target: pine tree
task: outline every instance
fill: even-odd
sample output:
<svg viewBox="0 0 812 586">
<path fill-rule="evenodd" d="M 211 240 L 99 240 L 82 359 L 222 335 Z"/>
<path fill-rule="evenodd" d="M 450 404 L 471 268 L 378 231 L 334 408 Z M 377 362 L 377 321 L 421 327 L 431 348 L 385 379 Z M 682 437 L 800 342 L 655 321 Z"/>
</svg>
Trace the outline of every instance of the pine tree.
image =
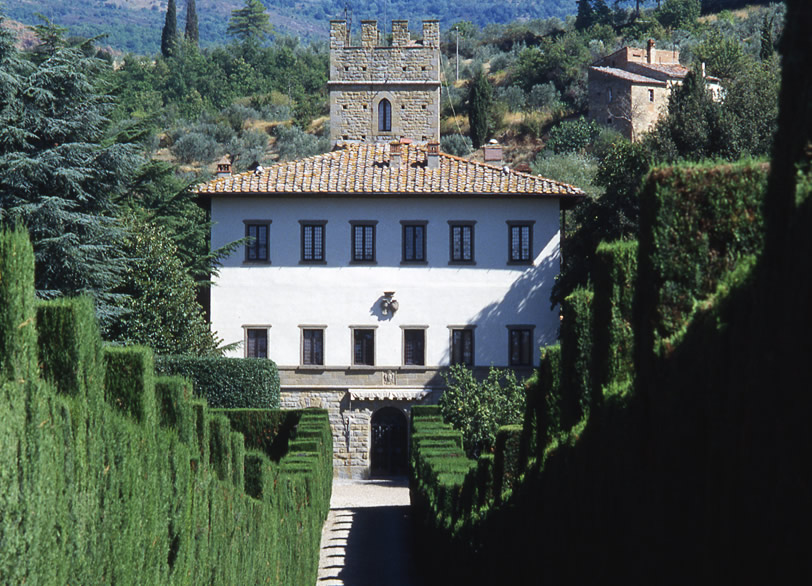
<svg viewBox="0 0 812 586">
<path fill-rule="evenodd" d="M 487 139 L 490 129 L 490 121 L 492 105 L 492 92 L 490 84 L 484 71 L 480 68 L 469 83 L 468 102 L 468 115 L 469 119 L 471 140 L 475 148 L 479 148 Z"/>
<path fill-rule="evenodd" d="M 260 0 L 246 0 L 243 8 L 232 11 L 232 15 L 229 22 L 227 33 L 237 38 L 242 44 L 257 43 L 261 41 L 273 32 L 273 27 L 269 21 L 269 16 L 266 11 L 265 7 Z"/>
<path fill-rule="evenodd" d="M 124 234 L 116 219 L 116 201 L 126 190 L 133 171 L 141 160 L 135 146 L 117 142 L 108 135 L 109 122 L 107 115 L 113 105 L 110 97 L 98 92 L 107 63 L 76 48 L 69 48 L 51 28 L 48 33 L 56 40 L 43 47 L 34 61 L 25 60 L 0 35 L 0 219 L 10 225 L 25 225 L 29 230 L 36 257 L 36 286 L 39 297 L 49 298 L 64 294 L 90 293 L 95 299 L 99 318 L 105 326 L 117 313 L 114 289 L 127 266 L 116 244 Z"/>
<path fill-rule="evenodd" d="M 186 39 L 196 45 L 199 43 L 198 20 L 196 10 L 195 0 L 187 0 L 185 35 Z"/>
<path fill-rule="evenodd" d="M 172 55 L 177 44 L 177 24 L 176 5 L 175 0 L 168 0 L 165 22 L 162 32 L 161 41 L 161 52 L 164 57 L 168 58 Z"/>
</svg>

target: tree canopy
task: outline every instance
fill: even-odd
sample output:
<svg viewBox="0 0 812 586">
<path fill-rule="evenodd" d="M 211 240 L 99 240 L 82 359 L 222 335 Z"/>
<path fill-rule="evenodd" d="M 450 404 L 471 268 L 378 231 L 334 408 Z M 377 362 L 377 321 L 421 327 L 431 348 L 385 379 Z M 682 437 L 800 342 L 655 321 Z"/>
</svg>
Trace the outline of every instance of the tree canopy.
<svg viewBox="0 0 812 586">
<path fill-rule="evenodd" d="M 244 6 L 233 11 L 228 25 L 228 34 L 234 37 L 243 44 L 252 43 L 259 43 L 265 40 L 267 36 L 273 33 L 273 27 L 270 22 L 269 17 L 264 6 L 260 0 L 245 0 Z"/>
</svg>

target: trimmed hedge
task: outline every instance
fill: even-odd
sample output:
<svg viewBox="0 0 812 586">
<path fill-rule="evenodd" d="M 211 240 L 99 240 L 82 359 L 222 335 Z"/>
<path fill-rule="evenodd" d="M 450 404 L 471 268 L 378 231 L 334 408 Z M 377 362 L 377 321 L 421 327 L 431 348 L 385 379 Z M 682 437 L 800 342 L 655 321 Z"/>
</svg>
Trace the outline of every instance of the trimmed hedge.
<svg viewBox="0 0 812 586">
<path fill-rule="evenodd" d="M 591 385 L 592 313 L 593 292 L 589 289 L 578 288 L 563 301 L 562 306 L 563 317 L 560 330 L 561 347 L 561 425 L 564 430 L 569 429 L 579 421 L 583 415 L 588 415 L 592 400 Z"/>
<path fill-rule="evenodd" d="M 429 453 L 428 446 L 442 448 L 442 439 L 421 441 L 412 471 L 412 497 L 428 584 L 507 583 L 515 584 L 612 583 L 646 584 L 699 582 L 790 583 L 807 570 L 803 535 L 808 534 L 808 516 L 800 512 L 808 499 L 805 475 L 809 460 L 808 419 L 810 396 L 803 385 L 812 378 L 808 332 L 812 325 L 812 273 L 803 262 L 812 256 L 812 172 L 807 168 L 798 184 L 797 204 L 775 249 L 749 255 L 742 249 L 757 243 L 746 227 L 740 230 L 736 222 L 750 222 L 747 204 L 727 210 L 734 218 L 721 228 L 695 224 L 691 213 L 661 216 L 648 234 L 675 234 L 676 240 L 655 251 L 641 241 L 636 260 L 633 242 L 601 246 L 594 296 L 570 299 L 570 332 L 562 331 L 561 348 L 543 348 L 541 366 L 531 392 L 523 438 L 535 432 L 536 451 L 500 504 L 477 496 L 469 508 L 463 496 L 470 477 L 438 474 L 440 454 Z M 716 258 L 698 260 L 692 283 L 715 284 L 705 292 L 674 280 L 668 294 L 679 290 L 693 297 L 690 307 L 665 296 L 652 305 L 652 291 L 659 291 L 651 258 L 658 258 L 657 271 L 678 265 L 704 245 L 707 241 L 711 257 L 721 256 L 719 242 L 725 242 L 725 253 L 740 247 L 727 264 Z M 693 166 L 661 173 L 662 194 L 681 197 L 675 176 L 692 188 L 719 177 L 729 191 L 752 186 L 760 170 L 740 164 L 742 179 L 729 177 L 736 165 L 706 172 Z M 550 433 L 551 408 L 573 379 L 591 381 L 593 394 L 600 392 L 600 409 L 593 403 L 588 417 Z M 695 192 L 687 202 L 666 202 L 675 208 L 692 210 L 702 198 Z M 651 316 L 677 316 L 673 322 L 638 321 L 642 308 Z M 582 343 L 591 324 L 594 338 L 591 360 Z M 652 346 L 640 352 L 641 327 Z M 697 240 L 682 248 L 682 238 Z M 730 193 L 729 201 L 747 195 Z M 488 468 L 481 459 L 478 473 Z"/>
<path fill-rule="evenodd" d="M 638 246 L 636 241 L 617 241 L 610 243 L 602 243 L 598 246 L 596 254 L 596 268 L 594 278 L 594 295 L 592 328 L 593 336 L 592 359 L 592 384 L 593 404 L 598 404 L 603 396 L 603 389 L 607 384 L 630 379 L 633 375 L 634 361 L 634 335 L 632 327 L 632 320 L 634 289 L 637 271 Z"/>
<path fill-rule="evenodd" d="M 272 360 L 214 357 L 173 356 L 157 356 L 155 360 L 155 370 L 160 375 L 179 375 L 192 381 L 197 395 L 206 398 L 212 408 L 245 408 L 278 409 L 280 404 L 280 380 L 276 365 Z"/>
<path fill-rule="evenodd" d="M 684 325 L 695 304 L 710 297 L 725 274 L 735 268 L 740 258 L 761 252 L 764 242 L 764 224 L 761 212 L 769 169 L 768 164 L 750 161 L 724 165 L 715 163 L 689 164 L 654 169 L 649 175 L 640 194 L 639 256 L 635 306 L 635 350 L 638 364 L 651 364 L 657 341 L 673 334 Z M 649 374 L 644 368 L 643 377 Z"/>
<path fill-rule="evenodd" d="M 91 303 L 88 299 L 50 301 L 37 306 L 37 319 L 33 319 L 33 253 L 24 232 L 0 232 L 0 346 L 6 350 L 0 366 L 0 583 L 87 584 L 111 583 L 186 584 L 314 584 L 317 577 L 320 532 L 329 504 L 332 456 L 327 413 L 287 415 L 267 411 L 269 419 L 294 421 L 305 434 L 293 453 L 279 446 L 280 464 L 275 464 L 262 452 L 245 450 L 244 435 L 233 431 L 228 418 L 209 409 L 204 401 L 191 398 L 191 384 L 177 377 L 154 377 L 151 351 L 146 348 L 107 348 L 103 350 Z"/>
</svg>

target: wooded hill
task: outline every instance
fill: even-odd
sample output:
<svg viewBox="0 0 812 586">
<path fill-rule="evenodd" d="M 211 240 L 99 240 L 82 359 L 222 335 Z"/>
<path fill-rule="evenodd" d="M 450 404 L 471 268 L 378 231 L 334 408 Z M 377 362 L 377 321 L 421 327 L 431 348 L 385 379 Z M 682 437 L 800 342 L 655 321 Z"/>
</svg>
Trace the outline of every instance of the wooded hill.
<svg viewBox="0 0 812 586">
<path fill-rule="evenodd" d="M 393 0 L 383 3 L 346 2 L 342 0 L 263 0 L 277 32 L 312 39 L 326 38 L 330 19 L 345 17 L 345 5 L 349 5 L 349 16 L 356 22 L 366 18 L 385 22 L 400 18 L 418 21 L 424 18 L 439 18 L 443 29 L 458 21 L 469 21 L 478 26 L 507 23 L 516 20 L 543 19 L 553 17 L 564 19 L 576 12 L 576 0 L 517 0 L 513 2 L 482 0 L 475 2 L 453 2 L 445 0 Z M 104 43 L 119 51 L 151 54 L 158 51 L 167 0 L 76 0 L 72 3 L 61 0 L 5 0 L 3 10 L 8 18 L 30 25 L 39 23 L 38 14 L 43 15 L 58 25 L 67 27 L 70 35 L 93 37 L 107 35 Z M 230 12 L 243 4 L 240 0 L 197 0 L 196 5 L 202 46 L 211 46 L 225 43 L 228 39 L 226 32 Z M 713 12 L 756 4 L 767 4 L 767 0 L 702 0 L 703 12 Z M 179 18 L 185 18 L 186 0 L 178 0 L 177 7 Z M 655 0 L 640 0 L 640 7 L 656 7 Z M 635 0 L 624 0 L 619 5 L 635 6 Z"/>
</svg>

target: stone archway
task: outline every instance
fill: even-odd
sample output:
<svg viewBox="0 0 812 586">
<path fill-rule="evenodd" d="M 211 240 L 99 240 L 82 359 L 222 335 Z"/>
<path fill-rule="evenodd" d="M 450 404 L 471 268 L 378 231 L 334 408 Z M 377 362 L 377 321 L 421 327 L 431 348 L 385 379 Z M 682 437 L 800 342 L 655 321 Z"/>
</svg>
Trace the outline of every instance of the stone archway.
<svg viewBox="0 0 812 586">
<path fill-rule="evenodd" d="M 408 446 L 407 419 L 402 411 L 394 407 L 384 407 L 375 412 L 371 419 L 371 436 L 370 469 L 371 474 L 375 476 L 384 476 L 403 475 L 407 474 L 408 456 Z"/>
</svg>

